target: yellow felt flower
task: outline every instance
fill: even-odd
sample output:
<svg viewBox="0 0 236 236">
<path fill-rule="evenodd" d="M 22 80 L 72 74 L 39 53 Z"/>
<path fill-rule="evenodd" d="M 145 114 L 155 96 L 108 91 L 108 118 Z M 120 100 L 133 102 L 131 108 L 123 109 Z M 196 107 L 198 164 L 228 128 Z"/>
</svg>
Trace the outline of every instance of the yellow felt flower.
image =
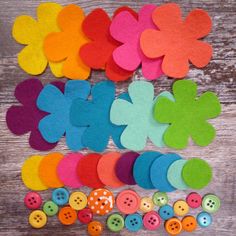
<svg viewBox="0 0 236 236">
<path fill-rule="evenodd" d="M 37 11 L 37 20 L 36 20 L 29 16 L 25 15 L 20 16 L 16 18 L 13 27 L 12 33 L 13 37 L 17 42 L 21 44 L 26 45 L 21 51 L 18 55 L 18 62 L 20 67 L 26 72 L 32 75 L 37 75 L 43 73 L 47 66 L 48 61 L 43 51 L 43 46 L 44 38 L 51 32 L 59 31 L 57 24 L 57 17 L 58 13 L 62 10 L 62 6 L 58 4 L 54 3 L 43 3 L 38 6 Z M 57 77 L 62 77 L 62 63 L 57 63 L 49 62 L 49 65 L 53 74 Z"/>
</svg>

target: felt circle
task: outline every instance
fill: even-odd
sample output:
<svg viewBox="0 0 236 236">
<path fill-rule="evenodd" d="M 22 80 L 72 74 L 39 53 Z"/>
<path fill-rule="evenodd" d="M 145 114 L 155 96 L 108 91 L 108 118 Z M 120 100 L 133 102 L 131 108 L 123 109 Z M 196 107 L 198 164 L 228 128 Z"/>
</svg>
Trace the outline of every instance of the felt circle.
<svg viewBox="0 0 236 236">
<path fill-rule="evenodd" d="M 83 156 L 81 153 L 69 153 L 60 161 L 57 167 L 57 173 L 60 180 L 64 185 L 73 188 L 79 188 L 83 186 L 77 174 L 77 167 L 78 163 Z"/>
<path fill-rule="evenodd" d="M 115 167 L 116 175 L 119 179 L 122 182 L 128 185 L 134 185 L 136 184 L 135 180 L 133 176 L 133 166 L 139 154 L 135 152 L 127 152 L 122 155 L 117 162 Z"/>
<path fill-rule="evenodd" d="M 22 180 L 26 187 L 32 190 L 34 190 L 39 191 L 48 189 L 48 187 L 43 183 L 39 177 L 38 172 L 39 165 L 43 158 L 43 156 L 30 156 L 24 163 L 22 167 L 21 174 Z"/>
<path fill-rule="evenodd" d="M 84 156 L 84 157 L 79 160 L 77 167 L 77 173 L 80 180 L 83 185 L 92 188 L 99 188 L 104 187 L 104 185 L 99 178 L 98 174 L 97 173 L 97 167 L 99 160 L 101 157 L 101 155 L 96 153 L 91 153 Z"/>
<path fill-rule="evenodd" d="M 173 153 L 169 153 L 169 154 L 162 155 L 155 160 L 152 165 L 150 169 L 150 175 L 152 183 L 156 189 L 157 188 L 159 191 L 164 192 L 170 192 L 175 190 L 175 189 L 168 181 L 167 176 L 167 172 L 170 165 L 175 161 L 180 159 L 182 158 L 178 155 Z"/>
<path fill-rule="evenodd" d="M 115 167 L 117 162 L 121 156 L 121 154 L 117 152 L 110 152 L 103 155 L 102 156 L 99 160 L 97 167 L 97 172 L 100 179 L 106 186 L 116 188 L 121 186 L 124 185 L 117 177 L 115 171 Z"/>
<path fill-rule="evenodd" d="M 182 176 L 184 181 L 190 188 L 195 189 L 201 189 L 208 185 L 212 178 L 212 169 L 207 162 L 198 158 L 192 158 L 192 159 L 187 161 L 187 162 L 184 166 L 182 172 Z"/>
<path fill-rule="evenodd" d="M 44 184 L 50 188 L 58 188 L 63 186 L 63 184 L 60 180 L 57 173 L 57 167 L 60 161 L 62 160 L 63 156 L 61 153 L 50 153 L 44 157 L 40 163 L 38 172 L 41 180 Z"/>
<path fill-rule="evenodd" d="M 136 183 L 141 187 L 145 189 L 153 189 L 155 188 L 152 183 L 150 177 L 150 168 L 152 164 L 155 159 L 162 155 L 161 153 L 157 152 L 145 152 L 139 156 L 136 160 L 133 167 L 133 175 Z"/>
<path fill-rule="evenodd" d="M 167 178 L 170 184 L 175 188 L 181 190 L 186 190 L 188 187 L 185 183 L 182 178 L 182 170 L 184 165 L 186 164 L 187 160 L 180 159 L 172 163 L 169 168 L 167 174 Z"/>
</svg>

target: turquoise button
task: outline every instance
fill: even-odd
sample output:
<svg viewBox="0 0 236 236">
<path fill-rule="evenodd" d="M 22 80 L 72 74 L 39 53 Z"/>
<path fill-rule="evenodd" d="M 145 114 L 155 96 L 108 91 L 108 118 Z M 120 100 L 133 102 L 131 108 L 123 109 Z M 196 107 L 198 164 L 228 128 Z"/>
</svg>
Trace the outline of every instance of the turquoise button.
<svg viewBox="0 0 236 236">
<path fill-rule="evenodd" d="M 212 221 L 212 218 L 210 214 L 206 212 L 202 212 L 198 214 L 197 217 L 197 221 L 199 226 L 202 227 L 209 227 L 207 226 L 211 225 Z"/>
<path fill-rule="evenodd" d="M 68 190 L 67 190 L 64 188 L 59 188 L 55 189 L 52 193 L 52 198 L 53 202 L 60 206 L 67 204 L 69 199 L 69 194 Z"/>
<path fill-rule="evenodd" d="M 126 229 L 130 231 L 135 232 L 139 231 L 143 226 L 143 223 L 141 215 L 137 213 L 128 215 L 127 216 L 125 219 L 125 225 Z"/>
<path fill-rule="evenodd" d="M 160 216 L 163 220 L 167 220 L 173 217 L 174 215 L 174 211 L 172 206 L 168 205 L 165 205 L 161 207 L 160 208 L 158 212 Z"/>
</svg>

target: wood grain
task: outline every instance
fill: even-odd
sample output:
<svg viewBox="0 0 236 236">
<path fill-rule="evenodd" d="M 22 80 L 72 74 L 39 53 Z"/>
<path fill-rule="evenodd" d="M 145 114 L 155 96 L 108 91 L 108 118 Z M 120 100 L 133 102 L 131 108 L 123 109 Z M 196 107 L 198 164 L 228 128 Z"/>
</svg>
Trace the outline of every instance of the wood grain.
<svg viewBox="0 0 236 236">
<path fill-rule="evenodd" d="M 235 155 L 236 137 L 236 80 L 236 41 L 236 5 L 235 0 L 179 0 L 178 3 L 182 6 L 184 16 L 193 8 L 202 8 L 208 11 L 214 23 L 213 32 L 205 39 L 213 45 L 214 51 L 213 59 L 207 67 L 201 70 L 192 67 L 187 77 L 198 83 L 199 92 L 208 90 L 215 91 L 219 96 L 223 107 L 222 116 L 212 121 L 217 130 L 217 137 L 213 143 L 207 147 L 203 148 L 192 145 L 180 152 L 186 159 L 193 157 L 202 157 L 212 165 L 214 173 L 214 179 L 208 187 L 200 192 L 204 194 L 209 192 L 219 195 L 222 200 L 221 210 L 213 216 L 214 223 L 207 229 L 199 229 L 191 235 L 229 236 L 236 233 L 236 159 Z M 22 46 L 18 45 L 11 37 L 11 28 L 15 17 L 22 14 L 27 14 L 35 16 L 35 9 L 40 2 L 47 1 L 27 0 L 1 0 L 0 5 L 0 125 L 1 129 L 0 142 L 0 235 L 8 236 L 25 235 L 86 235 L 86 226 L 77 223 L 70 227 L 61 226 L 56 217 L 49 218 L 47 226 L 40 230 L 35 230 L 30 227 L 27 222 L 29 211 L 24 207 L 23 198 L 27 190 L 21 182 L 20 171 L 23 162 L 27 156 L 38 153 L 30 148 L 27 141 L 28 135 L 17 137 L 10 133 L 6 126 L 5 119 L 6 110 L 16 101 L 13 95 L 16 84 L 30 77 L 18 67 L 16 56 Z M 126 0 L 112 1 L 106 0 L 94 1 L 90 0 L 76 1 L 59 0 L 58 2 L 64 5 L 71 3 L 79 4 L 87 13 L 97 7 L 102 7 L 111 15 L 116 8 L 123 5 L 127 5 L 137 10 L 146 3 L 160 4 L 169 1 L 150 1 L 142 0 L 138 1 Z M 164 90 L 170 91 L 172 80 L 164 77 L 154 82 L 156 94 Z M 184 198 L 189 191 L 178 191 L 170 194 L 171 203 L 180 198 Z M 96 71 L 92 73 L 90 81 L 94 83 L 104 79 L 104 73 Z M 142 230 L 136 235 L 167 235 L 162 228 L 156 232 Z M 48 69 L 39 79 L 45 84 L 54 79 Z M 63 139 L 55 150 L 64 153 L 69 152 Z M 145 150 L 157 150 L 163 152 L 174 151 L 167 148 L 158 149 L 149 142 Z M 117 84 L 117 94 L 127 90 L 128 82 Z M 131 188 L 139 192 L 141 196 L 152 195 L 153 191 L 145 191 L 136 186 Z M 125 230 L 118 234 L 110 233 L 106 228 L 103 235 L 134 235 Z M 41 193 L 45 201 L 50 198 L 51 191 Z M 142 74 L 138 70 L 133 79 L 142 79 Z M 111 141 L 107 150 L 116 150 Z M 106 217 L 95 217 L 105 224 Z M 82 188 L 82 191 L 89 192 L 89 188 Z M 124 187 L 114 191 L 118 193 Z M 195 214 L 200 210 L 190 212 Z"/>
</svg>

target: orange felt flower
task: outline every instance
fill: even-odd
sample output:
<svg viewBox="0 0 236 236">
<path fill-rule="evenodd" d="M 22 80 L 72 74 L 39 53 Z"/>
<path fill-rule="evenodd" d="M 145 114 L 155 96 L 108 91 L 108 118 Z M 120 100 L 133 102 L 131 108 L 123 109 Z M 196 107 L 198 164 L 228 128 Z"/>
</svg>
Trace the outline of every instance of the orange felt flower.
<svg viewBox="0 0 236 236">
<path fill-rule="evenodd" d="M 142 33 L 140 41 L 141 47 L 145 55 L 150 58 L 156 58 L 164 56 L 162 67 L 163 72 L 168 76 L 178 78 L 182 78 L 187 75 L 189 68 L 189 61 L 197 67 L 201 68 L 207 65 L 211 58 L 213 50 L 210 44 L 199 40 L 209 34 L 212 27 L 212 23 L 210 17 L 204 10 L 196 9 L 189 13 L 185 20 L 182 19 L 180 7 L 174 3 L 170 3 L 156 8 L 153 13 L 152 18 L 159 30 L 148 29 Z"/>
<path fill-rule="evenodd" d="M 81 47 L 89 41 L 82 31 L 82 23 L 85 17 L 83 10 L 78 6 L 72 4 L 67 6 L 58 14 L 57 21 L 58 25 L 62 32 L 55 32 L 48 34 L 44 41 L 44 52 L 48 60 L 54 62 L 58 62 L 63 61 L 63 65 L 62 70 L 63 75 L 71 79 L 79 79 L 84 80 L 88 78 L 90 74 L 90 69 L 81 59 L 79 55 L 79 51 Z"/>
</svg>

